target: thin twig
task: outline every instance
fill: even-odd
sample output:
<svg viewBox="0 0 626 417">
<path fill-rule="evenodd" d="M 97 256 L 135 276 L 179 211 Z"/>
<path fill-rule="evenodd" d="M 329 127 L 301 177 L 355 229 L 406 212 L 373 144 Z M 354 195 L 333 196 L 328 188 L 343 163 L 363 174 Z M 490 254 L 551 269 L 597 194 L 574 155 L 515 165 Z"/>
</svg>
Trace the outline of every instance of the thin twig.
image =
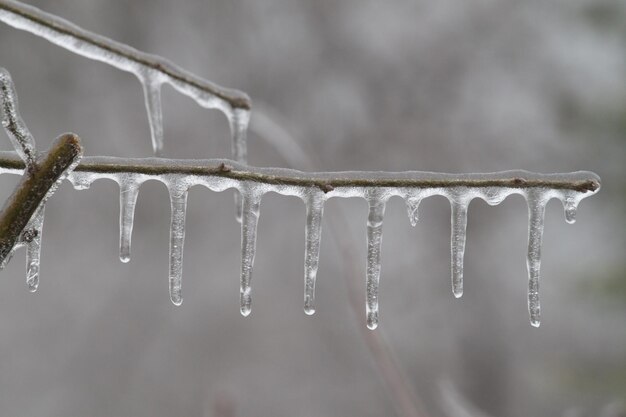
<svg viewBox="0 0 626 417">
<path fill-rule="evenodd" d="M 54 190 L 55 186 L 65 173 L 74 166 L 82 155 L 82 148 L 80 144 L 80 139 L 75 135 L 70 133 L 59 136 L 48 152 L 24 175 L 13 193 L 6 202 L 0 214 L 0 264 L 9 255 L 36 210 L 41 206 Z"/>
</svg>

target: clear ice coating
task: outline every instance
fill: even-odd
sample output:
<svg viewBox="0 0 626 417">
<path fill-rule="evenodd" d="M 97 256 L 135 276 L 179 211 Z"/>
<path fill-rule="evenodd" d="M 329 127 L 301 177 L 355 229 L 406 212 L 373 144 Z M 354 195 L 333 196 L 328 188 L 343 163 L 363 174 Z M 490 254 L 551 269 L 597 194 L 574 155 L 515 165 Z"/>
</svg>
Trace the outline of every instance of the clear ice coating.
<svg viewBox="0 0 626 417">
<path fill-rule="evenodd" d="M 386 203 L 386 199 L 378 195 L 369 198 L 369 211 L 367 223 L 367 251 L 366 282 L 366 305 L 367 327 L 373 330 L 378 326 L 379 316 L 379 308 L 378 297 L 381 266 L 382 233 L 383 221 Z"/>
<path fill-rule="evenodd" d="M 324 205 L 324 196 L 323 192 L 317 189 L 312 189 L 305 199 L 306 213 L 305 238 L 304 277 L 304 311 L 307 315 L 311 315 L 315 313 L 315 294 L 316 278 L 318 269 L 322 227 L 322 220 Z"/>
</svg>

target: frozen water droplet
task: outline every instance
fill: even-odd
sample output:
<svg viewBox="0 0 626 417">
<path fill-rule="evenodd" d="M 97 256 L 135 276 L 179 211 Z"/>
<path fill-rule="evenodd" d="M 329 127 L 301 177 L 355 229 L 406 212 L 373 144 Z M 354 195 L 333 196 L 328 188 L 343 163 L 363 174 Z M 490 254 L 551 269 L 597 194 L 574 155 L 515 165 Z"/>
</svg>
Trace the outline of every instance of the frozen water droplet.
<svg viewBox="0 0 626 417">
<path fill-rule="evenodd" d="M 368 244 L 367 257 L 366 301 L 367 327 L 373 330 L 378 326 L 379 316 L 379 310 L 378 295 L 381 266 L 382 230 L 386 200 L 379 196 L 374 196 L 369 199 L 369 211 L 367 225 L 367 242 Z"/>
<path fill-rule="evenodd" d="M 463 294 L 463 265 L 466 239 L 467 211 L 468 203 L 464 197 L 451 199 L 451 259 L 452 285 L 453 293 L 456 298 L 460 298 Z"/>
<path fill-rule="evenodd" d="M 407 197 L 406 201 L 407 211 L 411 226 L 415 227 L 419 219 L 419 206 L 423 197 L 414 194 Z"/>
<path fill-rule="evenodd" d="M 130 262 L 131 242 L 135 209 L 139 188 L 139 184 L 131 179 L 120 183 L 120 260 L 125 263 Z"/>
<path fill-rule="evenodd" d="M 311 315 L 315 313 L 315 295 L 316 277 L 318 269 L 320 247 L 322 228 L 322 221 L 324 202 L 323 193 L 318 190 L 312 190 L 305 201 L 306 207 L 305 248 L 304 273 L 305 271 L 304 284 L 304 310 L 307 315 Z"/>
<path fill-rule="evenodd" d="M 251 283 L 256 246 L 256 236 L 258 220 L 260 213 L 260 205 L 262 194 L 254 187 L 250 187 L 246 186 L 242 191 L 242 200 L 243 204 L 241 228 L 241 248 L 242 254 L 240 286 L 240 311 L 243 316 L 248 316 L 251 311 Z"/>
<path fill-rule="evenodd" d="M 145 104 L 148 116 L 149 123 L 154 154 L 158 156 L 162 155 L 164 142 L 163 137 L 163 119 L 162 114 L 161 91 L 162 81 L 157 74 L 151 71 L 146 71 L 140 80 L 143 88 Z"/>
<path fill-rule="evenodd" d="M 542 191 L 538 190 L 529 190 L 527 197 L 527 201 L 529 213 L 528 252 L 527 256 L 528 282 L 528 306 L 531 325 L 539 328 L 541 311 L 540 303 L 539 288 L 542 238 L 544 226 L 544 222 L 546 199 Z"/>
<path fill-rule="evenodd" d="M 565 218 L 567 223 L 571 224 L 575 223 L 576 219 L 577 208 L 578 202 L 573 198 L 569 197 L 565 199 L 564 204 Z"/>
<path fill-rule="evenodd" d="M 185 232 L 185 222 L 187 202 L 187 189 L 177 189 L 175 183 L 170 189 L 171 211 L 170 242 L 169 284 L 170 297 L 173 304 L 178 305 L 182 305 L 182 282 L 183 260 L 183 252 Z"/>
</svg>

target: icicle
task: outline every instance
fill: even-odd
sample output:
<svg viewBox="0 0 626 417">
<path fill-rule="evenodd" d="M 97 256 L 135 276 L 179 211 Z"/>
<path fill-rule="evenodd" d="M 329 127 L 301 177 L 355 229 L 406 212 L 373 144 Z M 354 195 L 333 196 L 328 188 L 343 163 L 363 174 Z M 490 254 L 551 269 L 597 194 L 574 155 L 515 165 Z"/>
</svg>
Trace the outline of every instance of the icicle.
<svg viewBox="0 0 626 417">
<path fill-rule="evenodd" d="M 27 271 L 27 275 L 26 279 L 29 291 L 34 293 L 37 289 L 39 284 L 39 278 L 40 258 L 45 206 L 41 206 L 32 219 L 22 235 L 22 240 L 25 244 L 27 249 L 26 265 Z"/>
<path fill-rule="evenodd" d="M 572 224 L 575 223 L 577 210 L 578 202 L 574 196 L 568 193 L 563 201 L 566 223 Z"/>
<path fill-rule="evenodd" d="M 178 306 L 182 304 L 182 282 L 183 260 L 183 252 L 185 232 L 185 223 L 187 200 L 187 189 L 174 189 L 175 185 L 170 189 L 171 211 L 170 240 L 169 284 L 170 296 L 172 303 Z"/>
<path fill-rule="evenodd" d="M 162 156 L 164 142 L 163 137 L 163 122 L 161 96 L 161 88 L 162 82 L 157 75 L 150 71 L 146 71 L 140 79 L 143 88 L 145 104 L 148 116 L 154 154 L 158 156 Z"/>
<path fill-rule="evenodd" d="M 419 191 L 414 193 L 409 194 L 406 199 L 407 212 L 411 226 L 415 227 L 419 219 L 419 215 L 418 211 L 422 198 Z"/>
<path fill-rule="evenodd" d="M 315 313 L 315 293 L 316 277 L 318 269 L 320 245 L 321 239 L 323 210 L 324 206 L 324 197 L 322 192 L 318 190 L 313 190 L 306 200 L 305 252 L 304 269 L 305 274 L 304 281 L 304 311 L 307 315 L 311 315 Z"/>
<path fill-rule="evenodd" d="M 453 294 L 456 298 L 460 298 L 463 294 L 463 261 L 465 249 L 467 218 L 467 209 L 469 202 L 466 196 L 460 195 L 466 191 L 455 192 L 455 194 L 450 200 L 451 204 L 451 261 L 452 283 Z"/>
<path fill-rule="evenodd" d="M 251 285 L 252 273 L 255 255 L 256 243 L 256 235 L 258 220 L 260 214 L 259 210 L 262 194 L 255 189 L 244 188 L 242 191 L 242 202 L 241 243 L 242 257 L 241 266 L 240 291 L 240 311 L 243 316 L 248 316 L 251 311 Z"/>
<path fill-rule="evenodd" d="M 367 280 L 366 284 L 367 290 L 367 301 L 366 305 L 367 321 L 367 328 L 374 330 L 378 325 L 379 315 L 378 298 L 378 294 L 381 264 L 382 231 L 384 212 L 385 212 L 386 200 L 377 195 L 369 199 L 369 211 L 367 225 L 367 240 L 368 244 L 367 259 Z"/>
<path fill-rule="evenodd" d="M 527 197 L 527 201 L 529 213 L 529 222 L 528 245 L 527 264 L 529 284 L 528 285 L 528 306 L 531 325 L 538 328 L 540 324 L 540 309 L 539 286 L 541 255 L 541 248 L 544 225 L 544 219 L 546 199 L 540 190 L 529 190 Z"/>
<path fill-rule="evenodd" d="M 131 179 L 120 184 L 120 217 L 119 221 L 120 229 L 120 258 L 121 262 L 125 263 L 130 262 L 131 242 L 135 209 L 139 188 L 139 183 Z"/>
<path fill-rule="evenodd" d="M 250 111 L 245 109 L 232 109 L 231 113 L 227 113 L 230 125 L 232 140 L 232 144 L 231 146 L 233 159 L 243 164 L 247 164 L 247 131 L 250 120 Z M 235 195 L 235 201 L 236 219 L 240 224 L 242 220 L 242 212 L 243 208 L 242 203 L 242 196 L 236 192 Z"/>
</svg>

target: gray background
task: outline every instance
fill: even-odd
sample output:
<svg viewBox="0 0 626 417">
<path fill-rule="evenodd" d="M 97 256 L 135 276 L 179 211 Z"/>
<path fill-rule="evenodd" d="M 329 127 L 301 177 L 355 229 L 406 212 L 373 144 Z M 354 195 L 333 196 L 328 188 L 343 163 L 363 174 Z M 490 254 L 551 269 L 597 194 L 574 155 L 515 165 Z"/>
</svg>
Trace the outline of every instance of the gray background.
<svg viewBox="0 0 626 417">
<path fill-rule="evenodd" d="M 626 106 L 626 2 L 618 0 L 495 1 L 483 0 L 403 1 L 182 1 L 34 1 L 32 3 L 93 31 L 167 58 L 205 78 L 249 93 L 255 107 L 274 118 L 314 160 L 315 170 L 423 170 L 463 172 L 520 168 L 543 172 L 594 171 L 604 179 L 600 194 L 582 202 L 576 225 L 566 225 L 559 202 L 548 205 L 542 267 L 543 324 L 532 329 L 527 318 L 525 261 L 527 216 L 524 200 L 514 196 L 495 208 L 477 200 L 470 205 L 464 297 L 455 301 L 449 283 L 449 204 L 441 197 L 424 201 L 419 226 L 411 229 L 401 200 L 391 200 L 386 216 L 381 287 L 381 323 L 377 337 L 385 339 L 426 416 L 474 415 L 449 412 L 451 402 L 467 410 L 469 403 L 491 416 L 596 416 L 626 400 L 625 162 Z M 340 209 L 349 212 L 343 244 L 353 248 L 355 259 L 344 257 L 325 227 L 318 281 L 318 312 L 311 318 L 302 313 L 303 205 L 299 200 L 271 194 L 263 200 L 255 271 L 253 314 L 244 320 L 238 310 L 239 228 L 233 217 L 232 192 L 217 194 L 198 188 L 190 191 L 183 285 L 184 305 L 174 308 L 167 295 L 169 205 L 166 187 L 153 181 L 144 185 L 139 194 L 131 263 L 118 262 L 118 188 L 114 182 L 102 181 L 79 193 L 66 182 L 47 205 L 40 288 L 34 296 L 26 291 L 22 250 L 0 276 L 0 416 L 392 416 L 398 413 L 376 360 L 365 343 L 364 287 L 366 203 L 361 200 L 331 200 L 325 212 L 337 222 Z M 19 94 L 22 114 L 42 150 L 61 132 L 72 131 L 82 136 L 87 155 L 149 156 L 151 149 L 140 84 L 133 76 L 75 55 L 2 23 L 0 27 L 0 65 L 11 71 Z M 230 146 L 226 119 L 221 113 L 202 109 L 167 86 L 164 91 L 165 155 L 175 157 L 228 157 Z M 250 134 L 250 163 L 259 166 L 288 166 L 288 162 L 264 137 Z M 363 282 L 359 315 L 350 308 L 346 277 L 354 271 Z M 2 175 L 0 195 L 7 197 L 17 178 Z"/>
</svg>

